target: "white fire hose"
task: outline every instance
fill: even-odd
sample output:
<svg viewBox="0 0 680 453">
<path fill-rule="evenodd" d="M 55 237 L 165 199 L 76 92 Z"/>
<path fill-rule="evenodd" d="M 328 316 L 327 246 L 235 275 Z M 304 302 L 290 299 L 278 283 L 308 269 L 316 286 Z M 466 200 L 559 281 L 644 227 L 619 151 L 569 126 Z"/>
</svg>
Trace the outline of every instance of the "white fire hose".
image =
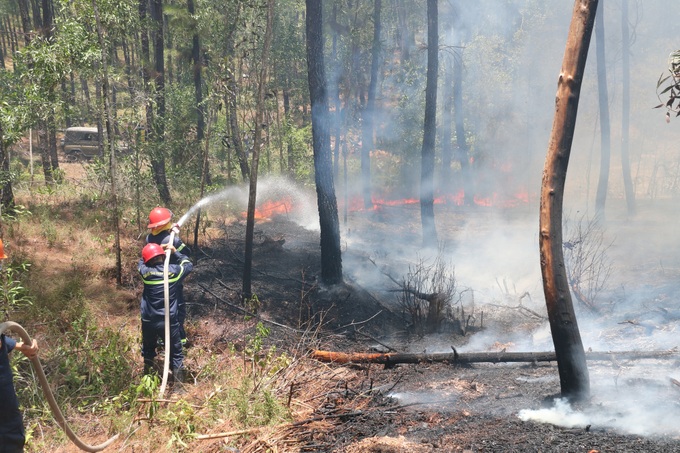
<svg viewBox="0 0 680 453">
<path fill-rule="evenodd" d="M 165 250 L 164 273 L 164 311 L 165 333 L 165 354 L 162 381 L 159 393 L 159 397 L 162 398 L 165 392 L 169 374 L 171 355 L 170 332 L 170 314 L 169 291 L 169 263 L 171 254 L 173 253 L 171 248 L 174 244 L 175 232 L 171 231 L 169 238 L 169 247 Z"/>
<path fill-rule="evenodd" d="M 117 434 L 101 444 L 92 446 L 85 443 L 71 430 L 64 417 L 58 405 L 49 385 L 38 356 L 37 355 L 29 359 L 36 373 L 44 395 L 47 400 L 53 415 L 59 425 L 74 444 L 83 451 L 92 452 L 98 452 L 103 450 L 111 444 L 118 438 Z M 28 345 L 32 344 L 32 340 L 24 328 L 19 324 L 11 321 L 8 321 L 0 324 L 0 334 L 3 334 L 7 329 L 19 334 L 24 343 Z"/>
</svg>

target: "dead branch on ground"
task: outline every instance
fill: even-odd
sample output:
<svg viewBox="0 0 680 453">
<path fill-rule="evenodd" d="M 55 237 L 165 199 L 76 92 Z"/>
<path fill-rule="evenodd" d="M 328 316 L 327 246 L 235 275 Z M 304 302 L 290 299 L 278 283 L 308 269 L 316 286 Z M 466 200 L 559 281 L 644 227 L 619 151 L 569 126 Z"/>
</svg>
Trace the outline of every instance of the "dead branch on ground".
<svg viewBox="0 0 680 453">
<path fill-rule="evenodd" d="M 491 352 L 459 353 L 455 350 L 451 353 L 365 353 L 357 352 L 351 353 L 317 350 L 311 352 L 310 357 L 323 362 L 346 364 L 347 363 L 376 363 L 388 366 L 400 363 L 420 363 L 445 362 L 461 364 L 470 363 L 531 362 L 549 362 L 556 361 L 556 356 L 554 352 Z M 678 358 L 679 352 L 676 347 L 670 350 L 652 351 L 605 351 L 601 352 L 593 351 L 586 352 L 586 359 L 594 361 L 627 360 Z"/>
</svg>

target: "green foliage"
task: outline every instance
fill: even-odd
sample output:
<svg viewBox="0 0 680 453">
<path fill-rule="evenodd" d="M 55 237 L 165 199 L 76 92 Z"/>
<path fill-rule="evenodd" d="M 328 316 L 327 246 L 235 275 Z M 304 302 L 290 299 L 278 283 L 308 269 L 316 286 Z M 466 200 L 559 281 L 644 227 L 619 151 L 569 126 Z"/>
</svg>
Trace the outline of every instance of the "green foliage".
<svg viewBox="0 0 680 453">
<path fill-rule="evenodd" d="M 304 182 L 313 182 L 314 174 L 314 167 L 312 143 L 312 131 L 311 124 L 302 127 L 298 127 L 291 125 L 288 127 L 283 139 L 290 147 L 288 152 L 292 154 L 295 164 L 294 172 L 296 180 Z"/>
<path fill-rule="evenodd" d="M 0 270 L 0 283 L 2 286 L 0 309 L 3 315 L 3 319 L 12 319 L 11 313 L 24 309 L 33 304 L 33 299 L 22 282 L 27 276 L 31 264 L 27 262 L 11 262 L 5 265 Z"/>
<path fill-rule="evenodd" d="M 60 381 L 60 396 L 69 400 L 71 406 L 82 411 L 93 411 L 101 408 L 104 403 L 101 395 L 115 395 L 128 388 L 132 367 L 127 358 L 130 348 L 129 341 L 119 332 L 108 329 L 100 329 L 89 324 L 87 312 L 73 321 L 70 331 L 64 334 L 67 345 L 45 360 L 56 364 Z"/>
<path fill-rule="evenodd" d="M 147 398 L 152 401 L 146 405 L 146 414 L 149 420 L 153 420 L 159 409 L 159 403 L 156 399 L 161 382 L 160 377 L 154 373 L 152 374 L 147 374 L 143 375 L 141 381 L 135 388 L 135 398 Z"/>
</svg>

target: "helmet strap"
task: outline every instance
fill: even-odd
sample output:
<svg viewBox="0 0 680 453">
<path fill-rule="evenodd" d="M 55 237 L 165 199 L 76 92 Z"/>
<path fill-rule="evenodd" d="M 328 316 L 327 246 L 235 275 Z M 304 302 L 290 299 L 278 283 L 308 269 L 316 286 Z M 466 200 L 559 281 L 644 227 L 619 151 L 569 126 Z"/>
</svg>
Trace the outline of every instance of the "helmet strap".
<svg viewBox="0 0 680 453">
<path fill-rule="evenodd" d="M 158 227 L 151 230 L 152 235 L 156 235 L 165 230 L 168 230 L 172 228 L 172 224 L 169 222 L 164 225 Z"/>
</svg>

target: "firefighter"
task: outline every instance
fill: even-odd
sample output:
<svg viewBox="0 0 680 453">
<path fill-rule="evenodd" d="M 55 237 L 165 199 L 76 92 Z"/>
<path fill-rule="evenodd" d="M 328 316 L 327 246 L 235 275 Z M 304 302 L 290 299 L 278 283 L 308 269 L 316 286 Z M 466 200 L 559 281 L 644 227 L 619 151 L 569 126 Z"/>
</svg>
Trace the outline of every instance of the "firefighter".
<svg viewBox="0 0 680 453">
<path fill-rule="evenodd" d="M 180 290 L 182 282 L 193 269 L 193 265 L 187 256 L 177 251 L 174 246 L 167 244 L 163 246 L 153 243 L 145 245 L 142 251 L 142 257 L 139 262 L 138 269 L 144 285 L 141 302 L 142 340 L 142 353 L 144 360 L 144 371 L 146 375 L 153 371 L 158 339 L 164 337 L 165 329 L 165 306 L 164 273 L 165 248 L 169 248 L 174 259 L 168 266 L 170 332 L 170 349 L 165 345 L 165 360 L 171 360 L 173 375 L 176 382 L 184 382 L 183 355 L 178 310 Z"/>
<path fill-rule="evenodd" d="M 152 231 L 146 237 L 146 244 L 153 243 L 161 245 L 168 243 L 170 234 L 173 230 L 175 234 L 173 242 L 173 245 L 177 251 L 186 256 L 191 258 L 191 251 L 189 247 L 185 245 L 179 236 L 180 228 L 178 224 L 171 224 L 173 214 L 169 209 L 161 207 L 156 207 L 149 213 L 149 223 L 147 227 Z M 184 322 L 186 317 L 186 310 L 183 292 L 183 284 L 179 286 L 178 301 L 178 315 L 180 327 L 180 335 L 182 344 L 185 348 L 189 346 L 184 326 Z M 171 264 L 175 258 L 171 256 Z"/>
<path fill-rule="evenodd" d="M 8 354 L 14 350 L 18 350 L 29 358 L 37 357 L 38 349 L 38 343 L 34 338 L 31 345 L 24 344 L 2 334 L 0 338 L 0 401 L 2 401 L 2 408 L 0 412 L 0 453 L 7 453 L 24 452 L 25 436 L 22 415 L 20 410 L 13 382 L 13 377 Z M 0 238 L 0 261 L 8 258 L 4 251 L 4 244 Z"/>
</svg>

